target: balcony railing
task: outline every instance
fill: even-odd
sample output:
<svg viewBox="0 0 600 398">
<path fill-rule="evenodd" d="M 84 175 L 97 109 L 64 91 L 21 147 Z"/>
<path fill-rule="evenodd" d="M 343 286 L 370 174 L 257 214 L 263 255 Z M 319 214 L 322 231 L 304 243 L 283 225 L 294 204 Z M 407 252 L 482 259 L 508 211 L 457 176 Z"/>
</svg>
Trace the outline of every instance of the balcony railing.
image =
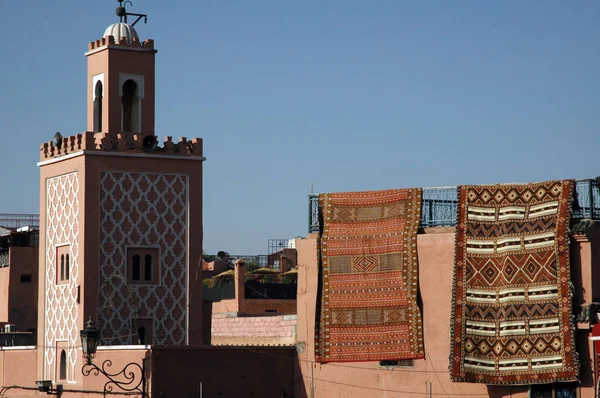
<svg viewBox="0 0 600 398">
<path fill-rule="evenodd" d="M 39 227 L 39 214 L 16 214 L 0 213 L 0 226 L 8 228 L 18 228 L 26 226 L 35 227 Z"/>
<path fill-rule="evenodd" d="M 458 191 L 456 186 L 442 187 L 423 188 L 422 197 L 421 227 L 432 227 L 455 226 L 456 222 L 456 212 Z M 576 180 L 576 186 L 575 195 L 573 206 L 573 219 L 600 219 L 600 179 L 580 179 Z M 319 232 L 320 223 L 319 216 L 319 207 L 318 194 L 311 194 L 309 197 L 309 232 Z"/>
</svg>

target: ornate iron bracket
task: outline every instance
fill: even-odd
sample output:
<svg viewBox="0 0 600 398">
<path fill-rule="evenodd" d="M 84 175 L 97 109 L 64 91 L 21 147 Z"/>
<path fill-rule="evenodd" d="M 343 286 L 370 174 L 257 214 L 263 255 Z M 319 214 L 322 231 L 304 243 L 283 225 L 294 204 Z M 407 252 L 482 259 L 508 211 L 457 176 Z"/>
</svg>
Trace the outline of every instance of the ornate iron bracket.
<svg viewBox="0 0 600 398">
<path fill-rule="evenodd" d="M 134 362 L 129 363 L 120 371 L 116 373 L 111 373 L 107 370 L 112 366 L 112 361 L 106 359 L 100 367 L 91 362 L 86 363 L 82 368 L 82 374 L 85 376 L 103 374 L 109 381 L 105 383 L 103 392 L 105 396 L 113 391 L 115 387 L 126 392 L 140 393 L 142 398 L 146 398 L 145 359 L 142 359 L 142 366 Z"/>
</svg>

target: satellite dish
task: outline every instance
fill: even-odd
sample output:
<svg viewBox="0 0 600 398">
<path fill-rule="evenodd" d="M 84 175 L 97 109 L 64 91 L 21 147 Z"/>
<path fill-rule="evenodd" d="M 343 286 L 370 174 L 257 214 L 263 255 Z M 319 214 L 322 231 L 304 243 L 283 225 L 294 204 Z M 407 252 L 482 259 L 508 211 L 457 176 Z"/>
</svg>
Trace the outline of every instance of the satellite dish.
<svg viewBox="0 0 600 398">
<path fill-rule="evenodd" d="M 142 143 L 142 147 L 144 151 L 149 152 L 154 151 L 156 148 L 158 144 L 157 137 L 153 135 L 148 135 L 143 139 Z"/>
<path fill-rule="evenodd" d="M 60 149 L 62 145 L 63 139 L 63 137 L 60 132 L 57 132 L 54 136 L 52 141 L 52 145 Z"/>
</svg>

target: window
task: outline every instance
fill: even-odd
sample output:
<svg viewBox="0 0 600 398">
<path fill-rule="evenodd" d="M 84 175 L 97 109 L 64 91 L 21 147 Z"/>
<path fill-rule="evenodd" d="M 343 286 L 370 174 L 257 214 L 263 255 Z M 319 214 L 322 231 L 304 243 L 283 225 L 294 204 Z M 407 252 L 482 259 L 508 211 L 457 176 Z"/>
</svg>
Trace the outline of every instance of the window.
<svg viewBox="0 0 600 398">
<path fill-rule="evenodd" d="M 63 246 L 58 246 L 56 249 L 56 280 L 57 284 L 62 284 L 67 283 L 70 279 L 70 271 L 71 261 L 70 250 L 70 246 L 67 245 Z"/>
<path fill-rule="evenodd" d="M 139 132 L 140 128 L 139 123 L 139 101 L 138 84 L 133 80 L 129 79 L 122 85 L 122 130 L 125 132 Z"/>
<path fill-rule="evenodd" d="M 139 318 L 133 320 L 133 331 L 134 339 L 132 343 L 136 345 L 153 345 L 153 318 Z"/>
<path fill-rule="evenodd" d="M 391 369 L 401 367 L 411 367 L 415 366 L 413 360 L 381 360 L 383 361 L 379 361 L 379 366 L 382 368 Z"/>
<path fill-rule="evenodd" d="M 145 265 L 144 268 L 144 280 L 147 281 L 151 281 L 152 279 L 152 265 L 153 261 L 152 256 L 151 254 L 146 254 L 144 258 Z"/>
<path fill-rule="evenodd" d="M 94 90 L 93 115 L 93 128 L 94 132 L 102 132 L 102 106 L 103 88 L 102 83 L 99 79 L 96 83 Z"/>
<path fill-rule="evenodd" d="M 135 254 L 132 259 L 133 262 L 132 267 L 132 280 L 135 281 L 139 281 L 140 279 L 141 272 L 140 263 L 140 256 L 137 254 Z"/>
<path fill-rule="evenodd" d="M 31 283 L 32 281 L 32 274 L 21 274 L 20 281 L 21 279 L 21 283 Z"/>
<path fill-rule="evenodd" d="M 127 247 L 127 277 L 129 281 L 135 284 L 155 284 L 159 283 L 159 248 L 131 247 Z"/>
<path fill-rule="evenodd" d="M 532 398 L 579 398 L 578 389 L 578 383 L 557 383 L 555 384 L 547 384 L 531 385 L 530 387 L 529 396 Z"/>
<path fill-rule="evenodd" d="M 64 381 L 67 377 L 67 362 L 66 353 L 64 349 L 61 351 L 60 358 L 60 362 L 59 379 Z"/>
</svg>

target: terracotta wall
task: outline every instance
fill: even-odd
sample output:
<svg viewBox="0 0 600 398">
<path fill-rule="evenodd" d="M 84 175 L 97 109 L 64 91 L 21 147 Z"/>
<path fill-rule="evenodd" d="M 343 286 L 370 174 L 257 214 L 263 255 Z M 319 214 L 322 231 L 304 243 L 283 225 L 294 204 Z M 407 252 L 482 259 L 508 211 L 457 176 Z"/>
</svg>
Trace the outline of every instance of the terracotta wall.
<svg viewBox="0 0 600 398">
<path fill-rule="evenodd" d="M 212 345 L 287 345 L 291 346 L 295 344 L 296 338 L 297 315 L 265 316 L 244 316 L 240 317 L 235 313 L 221 313 L 219 314 L 213 314 L 212 320 L 211 341 Z"/>
<path fill-rule="evenodd" d="M 158 347 L 153 350 L 153 361 L 155 372 L 153 388 L 154 393 L 153 397 L 169 398 L 248 397 L 294 397 L 296 352 L 295 348 L 277 347 L 246 348 L 240 347 Z"/>
<path fill-rule="evenodd" d="M 448 357 L 450 350 L 450 323 L 454 252 L 454 228 L 435 228 L 426 230 L 424 234 L 418 234 L 419 280 L 423 319 L 426 359 L 413 361 L 413 366 L 392 370 L 380 369 L 376 362 L 316 364 L 314 360 L 314 330 L 318 272 L 317 255 L 317 236 L 312 234 L 306 239 L 297 241 L 299 271 L 298 284 L 298 340 L 300 351 L 298 364 L 308 396 L 321 397 L 414 397 L 434 395 L 442 396 L 465 395 L 487 397 L 503 397 L 526 398 L 528 387 L 505 387 L 466 383 L 453 383 L 450 379 L 448 368 Z M 588 329 L 577 332 L 577 342 L 582 364 L 582 381 L 581 398 L 593 397 Z M 579 262 L 571 266 L 581 268 L 583 263 Z M 303 396 L 297 391 L 297 397 Z M 590 263 L 583 266 L 591 267 Z"/>
</svg>

